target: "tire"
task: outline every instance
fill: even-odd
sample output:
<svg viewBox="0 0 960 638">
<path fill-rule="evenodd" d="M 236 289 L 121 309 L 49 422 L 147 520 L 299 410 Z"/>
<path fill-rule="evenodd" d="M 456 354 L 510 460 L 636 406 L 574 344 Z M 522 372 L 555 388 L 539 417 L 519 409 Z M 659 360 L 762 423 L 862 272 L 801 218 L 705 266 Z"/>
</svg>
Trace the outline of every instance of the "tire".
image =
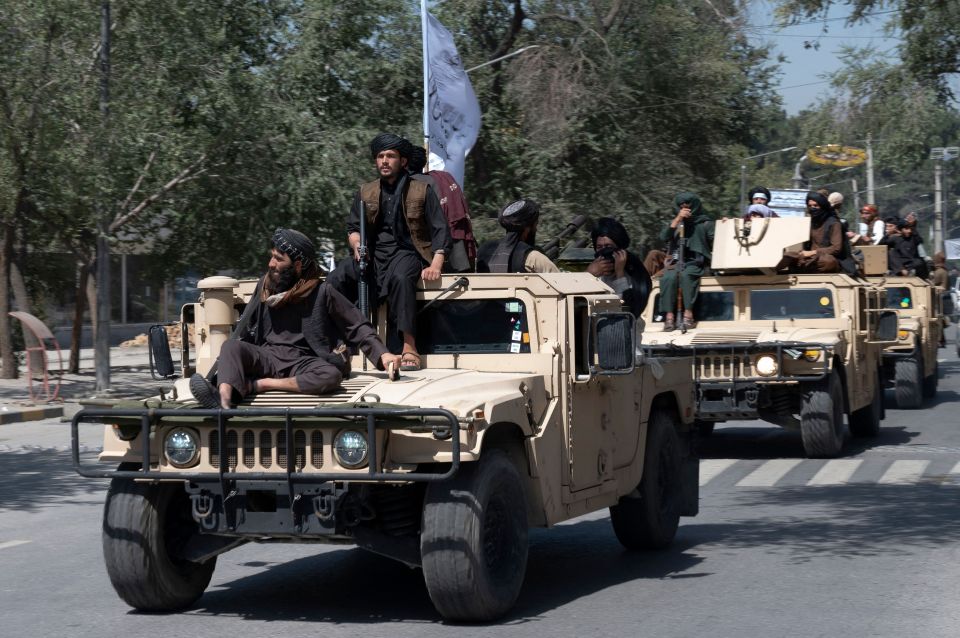
<svg viewBox="0 0 960 638">
<path fill-rule="evenodd" d="M 806 455 L 810 458 L 832 458 L 839 455 L 843 444 L 843 407 L 842 384 L 835 370 L 825 379 L 809 385 L 803 389 L 801 401 L 801 437 Z"/>
<path fill-rule="evenodd" d="M 933 371 L 930 376 L 924 378 L 922 386 L 922 394 L 924 398 L 934 398 L 937 393 L 939 371 L 938 368 L 938 363 L 935 362 Z"/>
<path fill-rule="evenodd" d="M 503 450 L 493 449 L 482 452 L 481 461 L 463 464 L 455 477 L 448 481 L 430 484 L 427 489 L 421 529 L 421 555 L 424 577 L 430 598 L 438 612 L 448 621 L 484 622 L 496 619 L 511 609 L 519 595 L 525 575 L 528 553 L 528 530 L 526 501 L 519 471 Z"/>
<path fill-rule="evenodd" d="M 216 558 L 200 563 L 177 560 L 176 553 L 196 532 L 197 526 L 192 518 L 189 498 L 181 485 L 137 483 L 126 479 L 113 479 L 106 498 L 103 525 L 102 541 L 105 563 L 111 583 L 122 600 L 137 610 L 154 612 L 179 610 L 188 607 L 200 598 L 209 583 L 216 565 Z"/>
<path fill-rule="evenodd" d="M 921 408 L 923 403 L 922 390 L 922 364 L 917 358 L 905 358 L 896 360 L 895 369 L 895 394 L 897 406 L 902 409 L 914 409 Z"/>
<path fill-rule="evenodd" d="M 880 432 L 881 421 L 883 417 L 883 393 L 882 376 L 878 374 L 874 391 L 870 404 L 850 414 L 849 423 L 851 434 L 856 437 L 867 437 L 872 438 L 878 436 Z"/>
<path fill-rule="evenodd" d="M 682 483 L 682 459 L 679 439 L 676 433 L 676 418 L 671 410 L 655 409 L 650 418 L 644 458 L 643 476 L 637 488 L 631 493 L 620 498 L 618 504 L 610 508 L 611 520 L 615 534 L 622 545 L 628 549 L 663 549 L 671 544 L 678 528 L 683 496 Z"/>
</svg>

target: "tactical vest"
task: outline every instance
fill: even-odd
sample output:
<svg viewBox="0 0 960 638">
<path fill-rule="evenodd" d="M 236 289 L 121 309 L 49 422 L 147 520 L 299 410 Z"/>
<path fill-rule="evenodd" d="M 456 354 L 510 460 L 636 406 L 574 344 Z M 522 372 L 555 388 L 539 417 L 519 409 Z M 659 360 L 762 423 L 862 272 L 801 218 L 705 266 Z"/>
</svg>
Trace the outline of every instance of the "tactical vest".
<svg viewBox="0 0 960 638">
<path fill-rule="evenodd" d="M 431 263 L 433 258 L 430 226 L 425 216 L 425 203 L 428 185 L 422 182 L 408 179 L 404 196 L 401 205 L 401 209 L 409 231 L 413 245 L 419 254 L 427 263 Z M 375 181 L 363 184 L 360 189 L 361 200 L 365 203 L 367 223 L 375 228 L 380 216 L 380 205 L 381 183 L 379 179 Z"/>
<path fill-rule="evenodd" d="M 519 240 L 510 255 L 508 270 L 495 270 L 491 268 L 490 263 L 500 246 L 503 240 L 493 240 L 484 243 L 480 248 L 478 252 L 477 265 L 477 272 L 486 273 L 492 272 L 511 273 L 526 273 L 525 263 L 528 256 L 535 248 Z"/>
</svg>

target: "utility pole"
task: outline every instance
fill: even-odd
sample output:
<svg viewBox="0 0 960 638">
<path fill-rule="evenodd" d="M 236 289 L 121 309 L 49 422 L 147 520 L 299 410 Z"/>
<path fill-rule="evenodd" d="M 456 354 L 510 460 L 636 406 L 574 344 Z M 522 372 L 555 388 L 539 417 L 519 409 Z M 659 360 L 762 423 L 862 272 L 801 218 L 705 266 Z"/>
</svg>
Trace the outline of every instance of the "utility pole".
<svg viewBox="0 0 960 638">
<path fill-rule="evenodd" d="M 876 203 L 875 198 L 875 194 L 873 166 L 872 139 L 872 134 L 868 132 L 866 139 L 866 182 L 867 180 L 866 191 L 867 203 L 872 205 Z"/>
<path fill-rule="evenodd" d="M 854 221 L 856 220 L 856 216 L 859 215 L 860 207 L 860 201 L 858 187 L 858 182 L 856 178 L 851 178 L 851 185 L 853 193 L 853 202 L 855 215 L 854 217 Z"/>
<path fill-rule="evenodd" d="M 101 192 L 100 211 L 96 244 L 96 272 L 97 292 L 96 296 L 97 318 L 95 329 L 95 388 L 98 393 L 110 391 L 110 321 L 111 317 L 110 292 L 110 252 L 108 238 L 111 207 L 108 203 L 109 199 L 106 192 Z M 109 164 L 110 74 L 110 41 L 111 9 L 109 0 L 101 0 L 101 44 L 99 65 L 100 77 L 100 88 L 99 105 L 102 127 L 102 161 Z"/>
<path fill-rule="evenodd" d="M 942 248 L 943 244 L 943 229 L 942 225 L 943 215 L 943 204 L 942 181 L 943 168 L 942 161 L 936 160 L 934 167 L 935 196 L 934 207 L 933 230 L 933 251 L 934 253 Z"/>
</svg>

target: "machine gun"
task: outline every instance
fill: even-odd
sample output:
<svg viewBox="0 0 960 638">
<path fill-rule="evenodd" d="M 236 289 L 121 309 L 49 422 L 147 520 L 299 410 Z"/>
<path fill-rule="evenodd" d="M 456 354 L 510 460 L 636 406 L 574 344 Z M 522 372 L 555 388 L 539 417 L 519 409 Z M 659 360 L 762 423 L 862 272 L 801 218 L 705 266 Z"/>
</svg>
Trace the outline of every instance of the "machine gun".
<svg viewBox="0 0 960 638">
<path fill-rule="evenodd" d="M 563 241 L 570 237 L 586 224 L 589 227 L 590 218 L 583 215 L 578 215 L 554 238 L 543 245 L 540 250 L 545 256 L 551 260 L 555 260 L 559 255 Z"/>
</svg>

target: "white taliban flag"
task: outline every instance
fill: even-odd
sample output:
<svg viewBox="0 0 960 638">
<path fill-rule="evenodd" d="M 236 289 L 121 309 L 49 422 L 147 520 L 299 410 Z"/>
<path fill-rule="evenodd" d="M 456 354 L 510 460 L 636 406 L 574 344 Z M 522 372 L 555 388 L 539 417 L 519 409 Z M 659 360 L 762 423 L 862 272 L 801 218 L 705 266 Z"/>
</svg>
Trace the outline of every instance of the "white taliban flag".
<svg viewBox="0 0 960 638">
<path fill-rule="evenodd" d="M 945 240 L 945 255 L 946 259 L 960 259 L 960 240 Z"/>
<path fill-rule="evenodd" d="M 425 32 L 427 47 L 427 69 L 428 103 L 426 118 L 429 144 L 431 170 L 443 170 L 451 173 L 462 187 L 464 181 L 465 159 L 476 141 L 481 125 L 481 113 L 478 101 L 465 71 L 451 34 L 432 14 L 426 13 Z"/>
</svg>

